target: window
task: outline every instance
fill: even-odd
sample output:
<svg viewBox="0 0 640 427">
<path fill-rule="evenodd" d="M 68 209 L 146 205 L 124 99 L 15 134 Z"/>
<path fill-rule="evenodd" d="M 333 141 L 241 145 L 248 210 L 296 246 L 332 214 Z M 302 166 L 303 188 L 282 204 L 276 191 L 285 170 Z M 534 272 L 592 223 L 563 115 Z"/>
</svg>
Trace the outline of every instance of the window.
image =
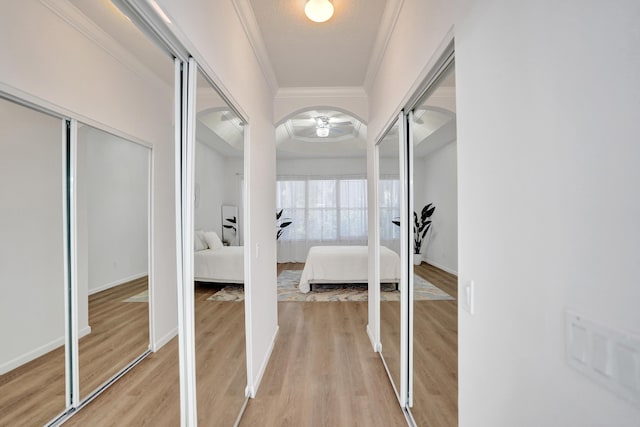
<svg viewBox="0 0 640 427">
<path fill-rule="evenodd" d="M 287 228 L 281 237 L 281 241 L 305 241 L 340 243 L 353 242 L 363 243 L 367 238 L 367 184 L 365 178 L 348 178 L 318 179 L 311 178 L 307 179 L 277 180 L 277 210 L 283 209 L 283 217 L 292 219 L 292 225 Z"/>
</svg>

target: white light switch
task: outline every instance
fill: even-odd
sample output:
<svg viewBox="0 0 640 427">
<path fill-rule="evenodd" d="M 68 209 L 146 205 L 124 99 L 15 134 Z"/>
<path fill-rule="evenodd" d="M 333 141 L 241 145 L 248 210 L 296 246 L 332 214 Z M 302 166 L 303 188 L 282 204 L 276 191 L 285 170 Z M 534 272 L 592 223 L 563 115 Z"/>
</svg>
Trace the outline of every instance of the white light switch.
<svg viewBox="0 0 640 427">
<path fill-rule="evenodd" d="M 569 332 L 569 349 L 570 357 L 575 361 L 583 364 L 587 362 L 588 346 L 588 331 L 583 326 L 571 322 Z"/>
<path fill-rule="evenodd" d="M 597 372 L 608 377 L 611 376 L 611 360 L 609 347 L 610 347 L 607 337 L 599 333 L 592 333 L 592 366 Z"/>
<path fill-rule="evenodd" d="M 260 248 L 260 244 L 258 243 L 256 243 L 255 250 L 255 258 L 257 259 L 259 258 Z"/>
<path fill-rule="evenodd" d="M 463 309 L 473 315 L 475 308 L 475 284 L 474 280 L 468 280 L 465 284 L 463 290 L 462 303 Z"/>
<path fill-rule="evenodd" d="M 582 316 L 566 312 L 566 351 L 568 364 L 577 370 L 612 392 L 640 407 L 640 338 L 586 319 Z"/>
</svg>

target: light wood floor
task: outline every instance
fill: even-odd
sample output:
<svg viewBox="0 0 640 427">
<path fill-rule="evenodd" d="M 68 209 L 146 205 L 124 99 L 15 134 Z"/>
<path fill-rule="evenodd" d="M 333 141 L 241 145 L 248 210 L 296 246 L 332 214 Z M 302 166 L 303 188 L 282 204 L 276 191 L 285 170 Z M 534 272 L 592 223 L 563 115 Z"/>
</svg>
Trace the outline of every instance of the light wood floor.
<svg viewBox="0 0 640 427">
<path fill-rule="evenodd" d="M 365 330 L 367 319 L 367 302 L 280 302 L 278 306 L 279 314 L 279 335 L 256 398 L 250 400 L 241 422 L 240 426 L 406 426 L 405 421 L 378 355 L 373 352 Z M 286 269 L 301 269 L 303 264 L 278 264 L 278 273 Z"/>
<path fill-rule="evenodd" d="M 219 290 L 220 286 L 198 283 L 195 288 L 195 314 L 198 423 L 202 426 L 232 426 L 245 402 L 244 391 L 246 384 L 246 367 L 244 321 L 244 303 L 210 301 L 206 299 Z M 94 427 L 121 426 L 180 426 L 178 349 L 175 337 L 170 343 L 144 360 L 121 379 L 65 423 L 65 426 L 90 426 Z"/>
<path fill-rule="evenodd" d="M 79 344 L 79 367 L 80 393 L 81 399 L 85 398 L 102 384 L 125 367 L 148 349 L 149 345 L 149 318 L 148 303 L 142 302 L 123 302 L 128 298 L 138 294 L 148 289 L 148 278 L 144 277 L 89 296 L 89 324 L 92 329 L 90 334 L 80 339 Z"/>
<path fill-rule="evenodd" d="M 457 413 L 458 409 L 457 395 L 458 391 L 457 342 L 457 300 L 435 300 L 431 301 L 414 301 L 414 404 L 411 411 L 418 426 L 433 427 L 449 427 L 458 425 Z M 427 280 L 457 299 L 457 277 L 428 264 L 424 263 L 415 267 L 415 273 Z"/>
<path fill-rule="evenodd" d="M 95 294 L 89 297 L 89 324 L 92 328 L 92 333 L 80 339 L 79 348 L 80 384 L 81 396 L 84 397 L 146 350 L 148 346 L 148 305 L 144 303 L 125 303 L 124 300 L 146 289 L 148 281 L 146 277 Z M 61 413 L 65 410 L 65 369 L 64 348 L 60 347 L 0 377 L 0 426 L 41 426 Z"/>
<path fill-rule="evenodd" d="M 364 330 L 367 320 L 367 302 L 319 303 L 281 302 L 279 306 L 279 336 L 256 399 L 250 400 L 240 426 L 402 426 L 406 424 L 378 355 L 374 353 Z M 151 355 L 67 422 L 68 426 L 179 426 L 179 394 L 177 340 L 174 339 L 157 353 Z M 457 426 L 457 321 L 455 301 L 421 301 L 416 310 L 415 398 L 413 412 L 419 426 Z M 209 352 L 209 357 L 198 354 L 198 372 L 211 372 L 218 366 L 230 365 L 210 363 L 216 358 L 239 360 L 244 367 L 244 335 L 227 333 L 223 337 L 216 337 L 216 327 L 226 321 L 243 328 L 244 303 L 206 301 L 207 290 L 196 294 L 196 304 L 213 304 L 202 310 L 196 307 L 198 343 L 198 352 Z M 422 263 L 415 272 L 453 296 L 457 296 L 455 277 Z M 213 423 L 222 415 L 225 420 L 233 420 L 237 414 L 236 408 L 225 412 L 199 400 L 199 425 L 233 425 Z M 198 383 L 198 391 L 205 389 L 205 395 L 221 387 L 212 374 Z M 302 268 L 303 264 L 279 264 L 278 271 Z M 225 352 L 217 353 L 219 344 L 208 346 L 209 340 L 226 342 Z M 243 392 L 230 385 L 225 394 L 237 396 Z M 244 372 L 230 368 L 233 373 L 226 378 L 239 378 Z"/>
</svg>

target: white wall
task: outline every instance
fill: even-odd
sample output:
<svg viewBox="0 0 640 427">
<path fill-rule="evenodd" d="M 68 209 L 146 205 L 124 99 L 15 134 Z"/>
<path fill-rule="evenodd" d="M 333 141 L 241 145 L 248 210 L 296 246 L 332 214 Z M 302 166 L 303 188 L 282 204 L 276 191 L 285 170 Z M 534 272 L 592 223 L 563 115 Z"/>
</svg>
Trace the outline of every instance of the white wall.
<svg viewBox="0 0 640 427">
<path fill-rule="evenodd" d="M 245 227 L 243 207 L 244 203 L 243 196 L 244 174 L 244 158 L 228 157 L 225 162 L 224 174 L 225 186 L 223 204 L 226 205 L 236 206 L 239 208 L 238 215 L 239 237 L 238 235 L 240 245 L 244 245 L 244 241 Z"/>
<path fill-rule="evenodd" d="M 360 158 L 341 158 L 327 159 L 323 158 L 305 159 L 293 159 L 279 158 L 277 161 L 277 176 L 329 176 L 352 175 L 357 175 L 366 176 L 366 157 Z"/>
<path fill-rule="evenodd" d="M 78 131 L 78 162 L 77 185 L 82 185 L 84 191 L 79 193 L 77 202 L 79 211 L 82 205 L 86 205 L 86 260 L 88 293 L 92 294 L 146 275 L 148 271 L 148 230 L 149 158 L 150 152 L 148 148 L 88 126 L 81 126 Z M 79 240 L 83 240 L 79 228 L 78 233 Z"/>
<path fill-rule="evenodd" d="M 222 239 L 221 214 L 221 206 L 223 203 L 226 181 L 225 183 L 225 158 L 216 151 L 205 144 L 198 141 L 196 142 L 195 165 L 195 182 L 197 194 L 197 201 L 194 211 L 194 226 L 196 230 L 200 230 L 215 231 Z"/>
<path fill-rule="evenodd" d="M 431 264 L 456 275 L 458 266 L 458 223 L 457 200 L 457 145 L 455 141 L 440 148 L 421 159 L 415 159 L 414 164 L 414 210 L 419 214 L 424 206 L 429 203 L 433 203 L 436 209 L 432 217 L 432 227 L 423 243 L 422 252 L 424 260 Z"/>
<path fill-rule="evenodd" d="M 0 230 L 0 333 L 2 343 L 0 350 L 0 375 L 63 344 L 65 331 L 64 290 L 63 197 L 63 178 L 61 129 L 62 121 L 0 99 Z M 60 359 L 62 369 L 64 360 Z"/>
<path fill-rule="evenodd" d="M 640 410 L 569 368 L 565 360 L 563 313 L 568 308 L 607 326 L 640 336 L 640 316 L 636 302 L 640 300 L 640 287 L 635 285 L 638 272 L 640 197 L 633 184 L 640 181 L 637 113 L 639 109 L 640 41 L 637 24 L 640 8 L 638 1 L 620 0 L 613 3 L 568 1 L 559 3 L 549 0 L 524 2 L 459 0 L 455 17 L 459 195 L 459 276 L 462 284 L 471 279 L 476 283 L 475 315 L 459 312 L 459 426 L 638 426 Z M 393 101 L 410 94 L 429 58 L 453 21 L 450 11 L 416 0 L 405 0 L 402 14 L 372 93 L 370 129 L 379 127 L 390 118 Z M 402 49 L 396 42 L 406 40 Z"/>
<path fill-rule="evenodd" d="M 100 47 L 38 1 L 6 3 L 0 16 L 0 50 L 11 59 L 0 68 L 0 90 L 47 105 L 90 123 L 104 125 L 145 141 L 153 145 L 153 271 L 154 289 L 152 299 L 154 317 L 153 342 L 163 343 L 175 334 L 177 324 L 176 291 L 175 247 L 173 116 L 173 90 L 156 79 L 133 71 L 115 56 Z M 172 67 L 171 62 L 167 57 L 167 66 Z"/>
<path fill-rule="evenodd" d="M 276 254 L 273 216 L 264 212 L 275 212 L 275 132 L 273 124 L 273 98 L 265 79 L 261 73 L 255 56 L 231 1 L 223 0 L 157 0 L 176 27 L 189 34 L 187 38 L 183 33 L 178 35 L 214 74 L 214 78 L 246 113 L 249 125 L 245 130 L 248 134 L 248 144 L 245 148 L 245 154 L 248 158 L 248 167 L 244 174 L 249 186 L 248 203 L 252 222 L 244 229 L 250 234 L 250 279 L 252 284 L 246 303 L 250 317 L 248 343 L 251 356 L 251 370 L 249 374 L 249 388 L 255 390 L 266 364 L 277 328 Z"/>
<path fill-rule="evenodd" d="M 366 124 L 368 120 L 368 99 L 366 93 L 360 88 L 281 88 L 276 95 L 274 101 L 274 123 L 278 124 L 293 114 L 305 110 L 317 108 L 336 108 L 344 112 L 350 113 Z"/>
<path fill-rule="evenodd" d="M 640 148 L 638 144 L 640 100 L 640 35 L 638 24 L 640 5 L 636 0 L 618 0 L 613 2 L 540 0 L 523 2 L 493 1 L 460 1 L 456 27 L 457 59 L 460 253 L 459 266 L 461 283 L 473 278 L 476 284 L 476 315 L 459 312 L 460 371 L 460 426 L 518 425 L 523 426 L 639 426 L 640 410 L 569 368 L 565 360 L 563 320 L 567 308 L 595 321 L 640 337 L 640 287 L 636 281 L 640 272 L 640 196 L 638 192 Z"/>
<path fill-rule="evenodd" d="M 434 54 L 439 48 L 448 31 L 453 27 L 454 13 L 454 2 L 442 0 L 404 0 L 399 15 L 385 52 L 378 71 L 369 91 L 369 112 L 368 135 L 369 152 L 367 166 L 368 176 L 373 177 L 368 188 L 368 201 L 377 200 L 376 188 L 375 151 L 374 145 L 384 128 L 394 120 L 408 98 L 419 84 L 418 77 L 424 70 Z M 377 220 L 377 216 L 370 209 L 369 222 L 370 237 L 369 242 L 369 276 L 371 281 L 375 276 L 375 250 L 373 246 L 378 239 L 374 234 Z M 369 327 L 370 337 L 375 341 L 378 335 L 373 304 L 369 304 Z M 373 286 L 369 291 L 369 300 L 374 301 Z"/>
</svg>

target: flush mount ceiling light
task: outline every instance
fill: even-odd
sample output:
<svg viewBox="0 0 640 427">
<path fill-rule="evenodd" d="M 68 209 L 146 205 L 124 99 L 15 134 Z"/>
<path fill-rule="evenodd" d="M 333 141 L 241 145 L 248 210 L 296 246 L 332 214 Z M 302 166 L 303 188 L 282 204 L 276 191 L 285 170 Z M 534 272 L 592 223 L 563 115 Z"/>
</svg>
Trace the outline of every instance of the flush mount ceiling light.
<svg viewBox="0 0 640 427">
<path fill-rule="evenodd" d="M 305 13 L 307 17 L 311 20 L 315 22 L 321 23 L 326 21 L 330 19 L 333 15 L 334 11 L 334 7 L 329 0 L 308 0 L 305 9 Z"/>
</svg>

